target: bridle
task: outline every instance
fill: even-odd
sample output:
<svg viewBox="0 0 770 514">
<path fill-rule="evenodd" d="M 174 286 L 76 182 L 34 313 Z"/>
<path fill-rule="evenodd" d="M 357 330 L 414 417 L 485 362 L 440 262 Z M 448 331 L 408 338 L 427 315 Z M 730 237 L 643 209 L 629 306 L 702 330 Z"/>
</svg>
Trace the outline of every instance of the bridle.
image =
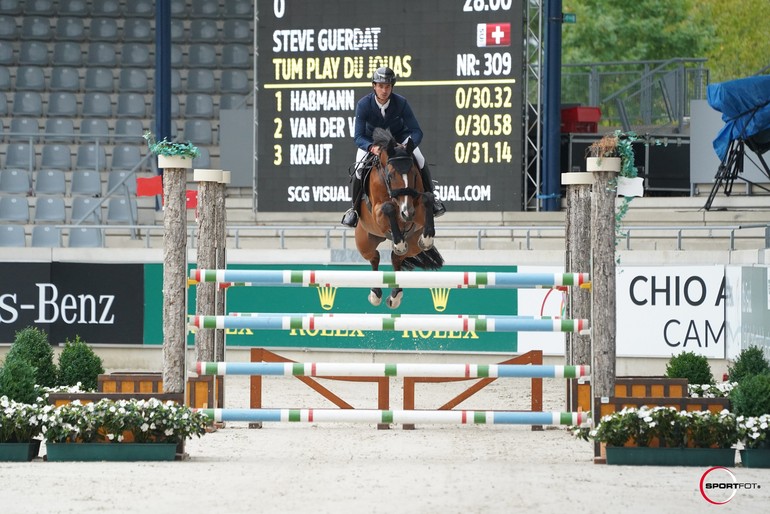
<svg viewBox="0 0 770 514">
<path fill-rule="evenodd" d="M 412 198 L 417 198 L 422 194 L 415 189 L 408 186 L 408 178 L 406 182 L 408 187 L 396 189 L 391 189 L 391 183 L 392 173 L 386 171 L 386 168 L 392 166 L 397 169 L 398 169 L 391 161 L 402 161 L 409 160 L 411 165 L 413 162 L 413 157 L 409 155 L 392 156 L 388 158 L 384 166 L 382 165 L 382 161 L 377 157 L 378 163 L 377 169 L 384 183 L 385 183 L 387 192 L 390 198 L 394 199 L 403 196 L 408 196 Z"/>
</svg>

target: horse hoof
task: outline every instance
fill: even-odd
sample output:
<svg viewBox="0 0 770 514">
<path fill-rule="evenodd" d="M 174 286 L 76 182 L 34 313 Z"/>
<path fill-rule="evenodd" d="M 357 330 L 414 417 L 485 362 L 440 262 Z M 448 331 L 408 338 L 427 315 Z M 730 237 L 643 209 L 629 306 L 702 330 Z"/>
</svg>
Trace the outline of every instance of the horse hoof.
<svg viewBox="0 0 770 514">
<path fill-rule="evenodd" d="M 390 296 L 387 298 L 386 303 L 387 307 L 391 309 L 395 309 L 399 307 L 401 303 L 403 293 L 399 293 L 398 295 L 394 296 Z"/>
<path fill-rule="evenodd" d="M 434 241 L 432 237 L 420 237 L 418 240 L 418 245 L 421 250 L 426 251 L 431 249 L 434 245 Z"/>
<path fill-rule="evenodd" d="M 370 293 L 368 297 L 368 299 L 371 305 L 375 306 L 379 306 L 381 303 L 382 298 L 381 295 L 381 291 L 379 296 L 374 291 L 370 291 Z"/>
<path fill-rule="evenodd" d="M 393 247 L 393 252 L 398 256 L 402 256 L 406 254 L 408 250 L 408 246 L 406 242 L 405 241 L 403 242 L 398 244 L 394 244 Z"/>
</svg>

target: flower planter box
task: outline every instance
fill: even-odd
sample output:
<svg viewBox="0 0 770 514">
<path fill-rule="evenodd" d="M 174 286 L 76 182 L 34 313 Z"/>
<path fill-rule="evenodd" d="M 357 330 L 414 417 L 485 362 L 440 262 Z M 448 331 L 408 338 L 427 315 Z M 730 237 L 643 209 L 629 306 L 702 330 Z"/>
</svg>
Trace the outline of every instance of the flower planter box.
<svg viewBox="0 0 770 514">
<path fill-rule="evenodd" d="M 98 388 L 100 392 L 109 393 L 163 393 L 162 373 L 158 372 L 145 373 L 123 372 L 115 372 L 115 373 L 99 375 L 98 380 Z M 224 404 L 224 396 L 223 377 L 205 376 L 188 378 L 186 404 L 192 408 L 221 408 Z"/>
<path fill-rule="evenodd" d="M 40 439 L 34 439 L 29 442 L 7 443 L 0 443 L 0 462 L 27 462 L 32 460 L 38 456 L 41 443 Z"/>
<path fill-rule="evenodd" d="M 718 466 L 733 467 L 735 463 L 735 450 L 731 448 L 724 449 L 720 448 L 659 448 L 637 447 L 608 447 L 606 449 L 606 464 L 611 465 L 644 465 L 667 466 Z"/>
<path fill-rule="evenodd" d="M 688 383 L 687 379 L 661 377 L 617 377 L 615 384 L 615 398 L 684 398 L 688 396 Z M 592 405 L 590 383 L 587 379 L 570 379 L 571 390 L 576 392 L 572 397 L 570 410 L 574 412 L 579 409 L 583 411 L 592 411 Z"/>
<path fill-rule="evenodd" d="M 743 467 L 752 468 L 770 468 L 770 448 L 747 448 L 740 451 L 741 460 Z"/>
<path fill-rule="evenodd" d="M 47 451 L 47 460 L 55 462 L 72 461 L 173 461 L 176 456 L 177 445 L 172 443 L 48 443 L 46 447 Z"/>
</svg>

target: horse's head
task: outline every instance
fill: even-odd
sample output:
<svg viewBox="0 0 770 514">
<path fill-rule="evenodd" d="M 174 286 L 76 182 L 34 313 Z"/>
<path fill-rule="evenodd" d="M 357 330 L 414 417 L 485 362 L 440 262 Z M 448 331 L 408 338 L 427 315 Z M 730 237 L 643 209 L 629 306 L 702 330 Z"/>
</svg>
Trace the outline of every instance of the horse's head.
<svg viewBox="0 0 770 514">
<path fill-rule="evenodd" d="M 380 152 L 380 173 L 384 181 L 387 191 L 387 195 L 397 204 L 400 217 L 406 222 L 412 221 L 415 214 L 415 199 L 422 193 L 418 189 L 421 185 L 418 168 L 413 156 L 414 145 L 411 139 L 404 145 L 398 145 L 388 131 L 383 131 L 389 136 L 386 141 L 377 139 L 378 134 L 375 130 L 375 145 L 379 142 Z"/>
</svg>

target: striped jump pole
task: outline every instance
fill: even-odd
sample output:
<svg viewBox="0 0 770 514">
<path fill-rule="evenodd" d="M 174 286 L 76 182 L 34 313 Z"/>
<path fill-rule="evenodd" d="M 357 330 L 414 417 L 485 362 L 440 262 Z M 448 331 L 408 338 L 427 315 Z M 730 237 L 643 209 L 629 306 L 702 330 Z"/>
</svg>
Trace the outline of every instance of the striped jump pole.
<svg viewBox="0 0 770 514">
<path fill-rule="evenodd" d="M 197 362 L 196 367 L 198 375 L 247 375 L 270 376 L 308 376 L 312 377 L 333 376 L 390 377 L 436 377 L 459 378 L 579 378 L 589 376 L 591 367 L 584 365 L 523 365 L 501 364 L 441 364 L 407 363 L 390 364 L 386 363 L 284 363 L 262 362 Z"/>
<path fill-rule="evenodd" d="M 265 330 L 351 330 L 374 331 L 428 331 L 433 330 L 446 331 L 481 332 L 516 332 L 520 331 L 539 332 L 579 332 L 589 328 L 588 319 L 578 319 L 542 318 L 511 316 L 488 316 L 481 318 L 467 315 L 403 316 L 397 314 L 385 315 L 336 314 L 292 316 L 279 313 L 255 316 L 189 316 L 191 325 L 199 329 L 242 329 Z"/>
<path fill-rule="evenodd" d="M 236 270 L 192 269 L 189 275 L 191 279 L 197 282 L 213 282 L 260 287 L 269 286 L 325 287 L 398 288 L 524 288 L 541 287 L 580 286 L 589 283 L 589 273 L 526 273 L 504 272 L 396 271 L 299 270 Z"/>
<path fill-rule="evenodd" d="M 590 414 L 582 412 L 541 412 L 450 410 L 377 410 L 355 409 L 195 409 L 204 413 L 215 422 L 284 422 L 317 423 L 330 422 L 388 424 L 510 424 L 535 425 L 581 425 L 590 419 Z"/>
</svg>

